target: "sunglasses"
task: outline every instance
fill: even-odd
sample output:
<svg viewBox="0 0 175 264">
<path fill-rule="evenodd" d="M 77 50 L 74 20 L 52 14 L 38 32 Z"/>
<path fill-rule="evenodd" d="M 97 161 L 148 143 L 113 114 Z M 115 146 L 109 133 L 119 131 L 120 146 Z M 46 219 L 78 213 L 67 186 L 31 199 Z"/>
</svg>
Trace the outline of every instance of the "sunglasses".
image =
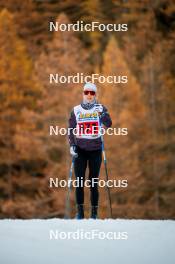
<svg viewBox="0 0 175 264">
<path fill-rule="evenodd" d="M 90 95 L 94 96 L 95 94 L 95 92 L 93 91 L 84 91 L 84 95 L 88 95 L 90 92 Z"/>
</svg>

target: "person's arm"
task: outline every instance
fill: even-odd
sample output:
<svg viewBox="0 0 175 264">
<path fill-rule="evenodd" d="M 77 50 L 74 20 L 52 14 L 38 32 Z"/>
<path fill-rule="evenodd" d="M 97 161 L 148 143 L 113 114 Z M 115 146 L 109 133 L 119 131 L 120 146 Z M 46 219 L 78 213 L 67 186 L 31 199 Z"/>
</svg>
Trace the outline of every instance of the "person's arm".
<svg viewBox="0 0 175 264">
<path fill-rule="evenodd" d="M 107 128 L 112 126 L 112 121 L 107 109 L 104 105 L 103 107 L 103 110 L 100 116 L 101 123 L 105 125 Z"/>
<path fill-rule="evenodd" d="M 76 128 L 77 123 L 76 122 L 76 118 L 74 112 L 74 111 L 73 109 L 70 115 L 69 122 L 69 133 L 68 138 L 69 136 L 69 142 L 70 146 L 72 146 L 76 145 L 75 137 L 73 133 L 73 129 Z"/>
</svg>

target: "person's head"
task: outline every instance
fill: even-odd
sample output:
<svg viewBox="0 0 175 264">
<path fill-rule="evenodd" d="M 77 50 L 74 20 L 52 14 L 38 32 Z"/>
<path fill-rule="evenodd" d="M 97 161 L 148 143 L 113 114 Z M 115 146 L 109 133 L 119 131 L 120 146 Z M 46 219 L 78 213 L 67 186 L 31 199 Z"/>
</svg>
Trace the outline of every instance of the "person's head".
<svg viewBox="0 0 175 264">
<path fill-rule="evenodd" d="M 95 101 L 97 89 L 95 84 L 91 83 L 87 83 L 84 85 L 83 94 L 83 98 L 85 102 L 89 103 L 93 103 Z"/>
</svg>

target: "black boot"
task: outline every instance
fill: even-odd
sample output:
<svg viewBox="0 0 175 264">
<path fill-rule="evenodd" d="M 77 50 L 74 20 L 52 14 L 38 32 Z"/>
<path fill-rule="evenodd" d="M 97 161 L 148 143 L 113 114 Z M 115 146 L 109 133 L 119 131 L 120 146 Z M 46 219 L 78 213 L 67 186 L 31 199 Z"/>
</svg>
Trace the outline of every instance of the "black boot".
<svg viewBox="0 0 175 264">
<path fill-rule="evenodd" d="M 83 219 L 84 219 L 84 205 L 82 204 L 78 204 L 77 207 L 77 212 L 76 219 L 80 219 L 78 220 Z"/>
<path fill-rule="evenodd" d="M 97 219 L 97 216 L 98 206 L 92 206 L 91 209 L 91 218 L 93 219 Z"/>
</svg>

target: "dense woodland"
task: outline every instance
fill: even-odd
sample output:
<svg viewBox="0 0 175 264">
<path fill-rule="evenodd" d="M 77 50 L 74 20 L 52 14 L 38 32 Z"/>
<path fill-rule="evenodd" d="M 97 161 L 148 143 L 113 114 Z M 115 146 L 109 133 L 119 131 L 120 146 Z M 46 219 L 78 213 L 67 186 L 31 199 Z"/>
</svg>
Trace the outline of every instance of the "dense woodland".
<svg viewBox="0 0 175 264">
<path fill-rule="evenodd" d="M 106 75 L 128 75 L 128 84 L 96 84 L 99 91 L 99 101 L 106 105 L 113 120 L 113 127 L 119 128 L 128 127 L 128 136 L 105 136 L 105 144 L 108 162 L 109 175 L 110 179 L 128 179 L 128 188 L 115 188 L 111 190 L 113 217 L 154 219 L 175 218 L 175 87 L 175 0 L 146 0 L 142 1 L 124 0 L 115 1 L 89 0 L 78 1 L 68 0 L 64 1 L 56 0 L 0 0 L 0 7 L 0 218 L 41 218 L 60 217 L 64 216 L 66 190 L 62 188 L 49 188 L 49 177 L 67 179 L 70 163 L 69 147 L 66 136 L 49 136 L 49 125 L 57 125 L 61 127 L 67 127 L 69 114 L 72 107 L 80 102 L 82 97 L 82 84 L 49 84 L 48 77 L 49 73 L 58 73 L 62 75 L 73 75 L 80 71 L 85 74 L 98 73 Z M 128 32 L 55 32 L 49 32 L 49 21 L 57 21 L 61 23 L 74 23 L 79 20 L 86 22 L 98 21 L 104 23 L 128 24 Z M 100 188 L 100 218 L 108 217 L 108 202 L 105 188 Z M 89 193 L 86 189 L 86 216 L 88 216 L 89 204 Z M 71 194 L 72 217 L 74 213 L 74 194 Z M 105 177 L 103 165 L 101 171 L 101 179 Z"/>
</svg>

